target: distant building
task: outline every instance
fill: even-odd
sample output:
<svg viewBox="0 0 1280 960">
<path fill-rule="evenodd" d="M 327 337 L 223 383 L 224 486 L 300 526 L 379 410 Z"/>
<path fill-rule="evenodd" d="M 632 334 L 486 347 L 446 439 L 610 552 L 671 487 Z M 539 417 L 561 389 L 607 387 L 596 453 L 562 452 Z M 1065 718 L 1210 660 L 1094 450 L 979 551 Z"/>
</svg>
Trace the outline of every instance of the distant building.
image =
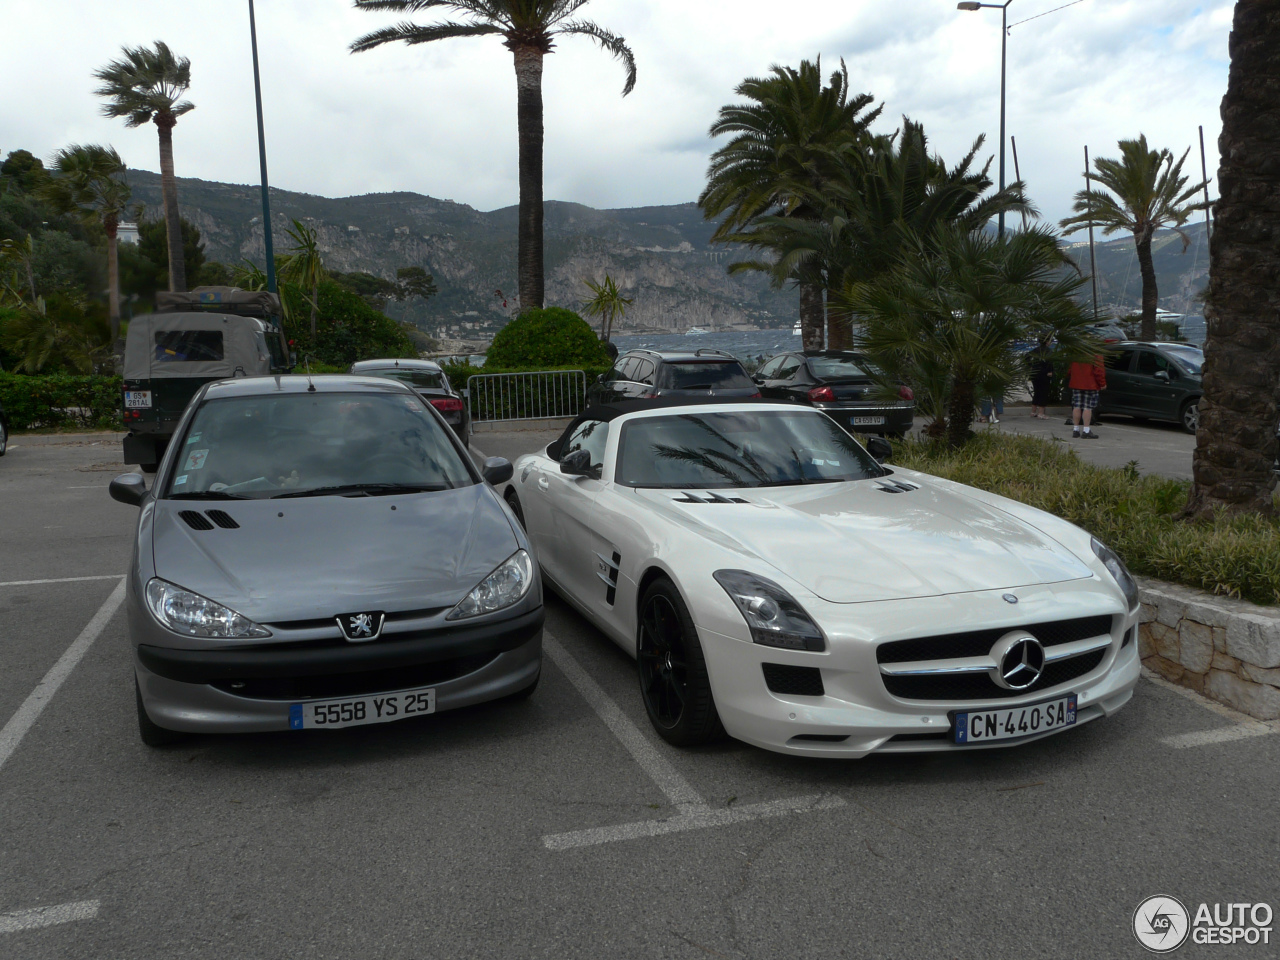
<svg viewBox="0 0 1280 960">
<path fill-rule="evenodd" d="M 140 237 L 137 222 L 119 222 L 117 230 L 117 236 L 118 242 L 138 244 Z"/>
</svg>

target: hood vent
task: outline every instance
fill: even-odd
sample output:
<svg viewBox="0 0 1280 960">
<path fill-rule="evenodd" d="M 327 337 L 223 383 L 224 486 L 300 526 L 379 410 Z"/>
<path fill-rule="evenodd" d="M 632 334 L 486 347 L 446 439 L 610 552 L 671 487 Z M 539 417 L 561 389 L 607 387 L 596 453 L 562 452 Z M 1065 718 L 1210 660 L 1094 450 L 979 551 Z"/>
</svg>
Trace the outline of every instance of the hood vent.
<svg viewBox="0 0 1280 960">
<path fill-rule="evenodd" d="M 712 492 L 708 491 L 701 497 L 688 492 L 683 492 L 683 497 L 674 498 L 672 502 L 681 503 L 724 504 L 745 504 L 750 501 L 737 497 L 725 497 Z"/>
<path fill-rule="evenodd" d="M 919 489 L 919 486 L 905 481 L 895 480 L 879 480 L 876 485 L 881 491 L 892 494 L 913 492 Z"/>
<path fill-rule="evenodd" d="M 190 528 L 200 531 L 205 531 L 213 529 L 213 524 L 202 514 L 196 511 L 186 510 L 179 514 Z"/>
<path fill-rule="evenodd" d="M 207 511 L 207 515 L 196 511 L 189 510 L 181 511 L 179 514 L 189 527 L 198 531 L 208 531 L 214 529 L 214 524 L 224 529 L 239 529 L 240 525 L 229 515 L 221 510 L 216 509 Z"/>
</svg>

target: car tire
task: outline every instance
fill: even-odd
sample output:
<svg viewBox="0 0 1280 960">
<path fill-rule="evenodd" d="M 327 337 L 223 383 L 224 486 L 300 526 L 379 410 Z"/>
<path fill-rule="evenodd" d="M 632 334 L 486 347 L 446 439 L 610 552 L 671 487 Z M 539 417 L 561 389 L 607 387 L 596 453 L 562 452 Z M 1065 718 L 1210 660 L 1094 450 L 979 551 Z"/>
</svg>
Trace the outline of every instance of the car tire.
<svg viewBox="0 0 1280 960">
<path fill-rule="evenodd" d="M 161 727 L 153 722 L 147 713 L 141 696 L 139 684 L 135 675 L 135 693 L 138 723 L 140 738 L 146 746 L 155 748 L 167 746 L 186 739 L 186 734 Z"/>
<path fill-rule="evenodd" d="M 648 587 L 641 602 L 637 644 L 638 673 L 641 697 L 654 728 L 663 739 L 676 746 L 687 747 L 712 742 L 723 737 L 724 732 L 714 701 L 705 660 L 693 621 L 677 589 L 669 579 L 659 578 Z"/>
<path fill-rule="evenodd" d="M 1180 411 L 1179 416 L 1179 421 L 1184 430 L 1192 435 L 1196 434 L 1198 427 L 1198 400 L 1194 400 L 1185 404 Z"/>
<path fill-rule="evenodd" d="M 149 474 L 155 474 L 158 469 L 158 463 L 145 463 L 138 465 L 143 472 Z"/>
<path fill-rule="evenodd" d="M 513 487 L 506 492 L 504 499 L 512 511 L 515 515 L 522 529 L 527 533 L 527 529 L 523 512 L 518 496 Z"/>
</svg>

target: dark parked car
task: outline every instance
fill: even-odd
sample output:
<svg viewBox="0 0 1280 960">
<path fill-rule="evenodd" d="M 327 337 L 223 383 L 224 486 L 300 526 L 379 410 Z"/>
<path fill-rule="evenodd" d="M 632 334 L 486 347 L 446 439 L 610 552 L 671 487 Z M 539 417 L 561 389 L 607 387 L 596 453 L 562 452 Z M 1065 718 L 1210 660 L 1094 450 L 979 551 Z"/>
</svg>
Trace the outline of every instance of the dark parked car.
<svg viewBox="0 0 1280 960">
<path fill-rule="evenodd" d="M 898 400 L 887 402 L 876 397 L 875 370 L 861 354 L 845 351 L 811 351 L 779 355 L 765 362 L 757 372 L 754 378 L 765 398 L 786 399 L 818 408 L 851 432 L 869 433 L 902 437 L 911 428 L 914 416 L 914 394 L 907 385 L 898 385 Z"/>
<path fill-rule="evenodd" d="M 1201 370 L 1204 358 L 1203 351 L 1191 344 L 1126 341 L 1116 345 L 1113 352 L 1104 359 L 1107 369 L 1107 389 L 1101 392 L 1097 414 L 1125 414 L 1140 419 L 1170 420 L 1181 424 L 1186 431 L 1195 434 L 1198 424 L 1198 405 L 1202 392 Z"/>
<path fill-rule="evenodd" d="M 4 456 L 7 450 L 7 446 L 9 434 L 9 423 L 2 404 L 0 404 L 0 456 Z"/>
<path fill-rule="evenodd" d="M 467 405 L 462 396 L 452 387 L 447 376 L 437 362 L 409 359 L 376 359 L 354 363 L 349 372 L 355 375 L 386 377 L 406 384 L 437 409 L 458 435 L 464 446 L 468 445 L 471 429 L 471 419 Z"/>
<path fill-rule="evenodd" d="M 1089 329 L 1106 344 L 1118 343 L 1128 340 L 1128 335 L 1122 327 L 1113 321 L 1103 321 L 1091 325 Z"/>
<path fill-rule="evenodd" d="M 658 397 L 702 397 L 711 396 L 727 398 L 760 396 L 760 392 L 739 361 L 731 355 L 718 350 L 704 349 L 693 351 L 659 351 L 641 349 L 630 351 L 618 357 L 612 369 L 587 391 L 589 404 L 602 404 L 631 399 L 646 399 Z"/>
</svg>

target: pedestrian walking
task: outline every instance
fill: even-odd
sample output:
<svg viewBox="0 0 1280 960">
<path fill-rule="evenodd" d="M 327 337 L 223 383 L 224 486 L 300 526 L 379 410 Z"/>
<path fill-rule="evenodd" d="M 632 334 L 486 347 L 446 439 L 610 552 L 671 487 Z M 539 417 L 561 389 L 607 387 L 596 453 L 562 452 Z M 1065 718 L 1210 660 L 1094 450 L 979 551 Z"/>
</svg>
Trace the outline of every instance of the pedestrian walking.
<svg viewBox="0 0 1280 960">
<path fill-rule="evenodd" d="M 1044 420 L 1048 419 L 1046 408 L 1049 399 L 1052 394 L 1053 366 L 1049 359 L 1047 344 L 1041 343 L 1039 347 L 1031 356 L 1030 378 L 1032 387 L 1032 408 L 1031 417 Z"/>
<path fill-rule="evenodd" d="M 1097 433 L 1090 431 L 1093 412 L 1098 406 L 1100 391 L 1106 388 L 1105 369 L 1101 355 L 1095 355 L 1093 362 L 1075 362 L 1071 364 L 1069 374 L 1069 386 L 1072 392 L 1072 406 L 1073 438 L 1092 439 L 1097 438 Z"/>
<path fill-rule="evenodd" d="M 997 424 L 1000 422 L 999 418 L 1004 412 L 1003 398 L 1000 396 L 983 398 L 980 403 L 980 413 L 979 422 Z"/>
</svg>

